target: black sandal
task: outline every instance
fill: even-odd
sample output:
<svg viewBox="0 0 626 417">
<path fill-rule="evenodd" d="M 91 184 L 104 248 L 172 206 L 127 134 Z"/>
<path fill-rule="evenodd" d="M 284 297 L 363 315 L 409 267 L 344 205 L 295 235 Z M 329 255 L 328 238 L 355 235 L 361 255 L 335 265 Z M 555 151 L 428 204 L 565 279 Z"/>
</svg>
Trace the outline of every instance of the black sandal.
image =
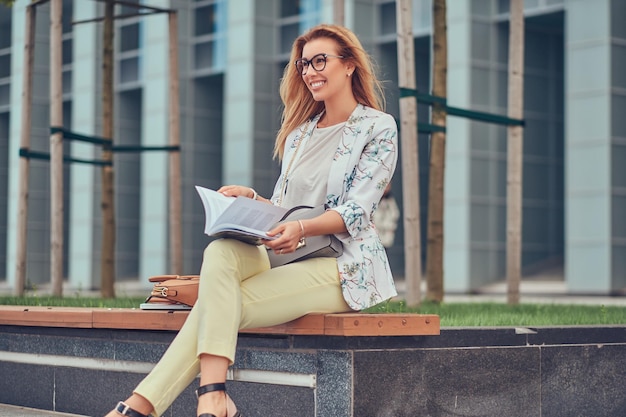
<svg viewBox="0 0 626 417">
<path fill-rule="evenodd" d="M 226 417 L 242 417 L 241 415 L 237 410 L 235 405 L 230 398 L 225 392 L 226 391 L 226 387 L 225 383 L 214 383 L 201 386 L 196 390 L 196 396 L 199 397 L 204 394 L 211 392 L 218 391 L 224 391 L 226 398 Z M 204 413 L 197 417 L 216 417 L 214 414 Z"/>
<path fill-rule="evenodd" d="M 137 411 L 133 409 L 121 400 L 117 405 L 114 410 L 118 413 L 123 416 L 132 417 L 150 417 Z"/>
</svg>

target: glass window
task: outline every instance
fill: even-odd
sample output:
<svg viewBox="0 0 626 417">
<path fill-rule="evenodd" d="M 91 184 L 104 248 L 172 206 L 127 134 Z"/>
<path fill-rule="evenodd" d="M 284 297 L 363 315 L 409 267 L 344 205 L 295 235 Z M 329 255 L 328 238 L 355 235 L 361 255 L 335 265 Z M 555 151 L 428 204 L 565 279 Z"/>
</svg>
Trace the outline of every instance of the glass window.
<svg viewBox="0 0 626 417">
<path fill-rule="evenodd" d="M 281 44 L 280 51 L 284 53 L 290 53 L 292 45 L 295 39 L 299 36 L 300 32 L 300 26 L 298 22 L 293 24 L 285 25 L 281 27 L 280 32 L 280 40 Z"/>
<path fill-rule="evenodd" d="M 120 60 L 120 83 L 134 82 L 139 80 L 139 59 L 140 58 L 136 57 L 129 58 Z"/>
<path fill-rule="evenodd" d="M 612 85 L 619 88 L 626 89 L 626 46 L 621 46 L 616 44 L 611 47 L 611 61 L 610 65 L 612 77 Z"/>
<path fill-rule="evenodd" d="M 196 44 L 194 48 L 195 56 L 195 69 L 210 68 L 212 67 L 213 63 L 214 42 L 210 41 L 208 42 L 200 43 Z"/>
<path fill-rule="evenodd" d="M 62 90 L 63 94 L 68 94 L 72 92 L 72 72 L 71 70 L 67 70 L 62 72 Z"/>
<path fill-rule="evenodd" d="M 140 46 L 139 35 L 140 28 L 138 23 L 126 25 L 121 27 L 120 34 L 120 51 L 124 52 L 125 51 L 137 50 Z"/>
<path fill-rule="evenodd" d="M 620 187 L 626 189 L 626 170 L 623 168 L 626 167 L 626 144 L 613 143 L 611 147 L 611 158 L 612 162 L 611 167 L 612 177 L 612 183 L 613 187 Z M 624 236 L 626 239 L 626 229 L 624 229 Z M 626 216 L 618 216 L 623 217 L 626 221 Z M 622 211 L 622 213 L 626 213 L 626 211 Z M 626 223 L 623 224 L 626 226 Z"/>
<path fill-rule="evenodd" d="M 73 60 L 73 41 L 70 37 L 70 39 L 67 39 L 63 40 L 62 47 L 62 65 L 71 64 Z"/>
<path fill-rule="evenodd" d="M 195 12 L 195 36 L 211 34 L 215 33 L 217 24 L 216 20 L 217 18 L 217 6 L 214 4 L 210 5 L 197 8 Z"/>
<path fill-rule="evenodd" d="M 11 55 L 7 54 L 2 55 L 1 53 L 0 56 L 0 79 L 2 78 L 9 77 L 11 72 Z"/>
<path fill-rule="evenodd" d="M 301 6 L 301 0 L 281 0 L 281 11 L 280 16 L 285 17 L 296 16 L 300 14 Z"/>
<path fill-rule="evenodd" d="M 381 34 L 391 34 L 396 32 L 396 7 L 395 3 L 387 3 L 382 5 L 380 9 L 381 27 Z"/>
<path fill-rule="evenodd" d="M 193 22 L 192 35 L 195 39 L 192 38 L 194 58 L 193 69 L 224 69 L 226 58 L 226 45 L 227 5 L 226 1 L 222 0 L 210 1 L 212 0 L 197 0 L 203 2 L 195 7 L 193 11 Z"/>
<path fill-rule="evenodd" d="M 9 84 L 0 84 L 0 106 L 7 106 L 9 105 L 10 97 L 9 93 L 10 91 Z"/>
<path fill-rule="evenodd" d="M 626 137 L 626 119 L 623 114 L 623 109 L 626 109 L 626 96 L 622 96 L 617 94 L 613 94 L 611 101 L 611 127 L 614 137 Z"/>
<path fill-rule="evenodd" d="M 0 49 L 7 48 L 11 46 L 12 20 L 11 19 L 11 9 L 4 7 L 0 7 L 0 32 L 3 36 L 0 36 Z"/>
<path fill-rule="evenodd" d="M 498 12 L 503 14 L 504 13 L 508 13 L 510 9 L 510 0 L 498 0 Z"/>
<path fill-rule="evenodd" d="M 73 16 L 73 0 L 63 0 L 62 21 L 62 33 L 68 33 L 72 32 L 73 28 L 72 22 Z"/>
</svg>

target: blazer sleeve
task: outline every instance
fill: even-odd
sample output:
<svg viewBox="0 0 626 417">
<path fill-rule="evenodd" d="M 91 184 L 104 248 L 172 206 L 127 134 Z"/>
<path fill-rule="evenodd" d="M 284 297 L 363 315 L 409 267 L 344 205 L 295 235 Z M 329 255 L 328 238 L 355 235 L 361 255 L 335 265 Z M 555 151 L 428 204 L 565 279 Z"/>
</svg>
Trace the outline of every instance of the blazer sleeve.
<svg viewBox="0 0 626 417">
<path fill-rule="evenodd" d="M 344 185 L 344 198 L 342 203 L 334 208 L 343 218 L 349 234 L 354 238 L 361 233 L 370 231 L 373 225 L 372 216 L 375 211 L 387 185 L 390 181 L 395 169 L 397 161 L 397 127 L 394 118 L 387 114 L 382 113 L 371 125 L 372 120 L 364 119 L 368 124 L 360 127 L 365 129 L 366 137 L 363 147 L 353 149 L 354 152 L 362 151 L 356 163 L 349 166 L 349 172 L 345 172 Z"/>
</svg>

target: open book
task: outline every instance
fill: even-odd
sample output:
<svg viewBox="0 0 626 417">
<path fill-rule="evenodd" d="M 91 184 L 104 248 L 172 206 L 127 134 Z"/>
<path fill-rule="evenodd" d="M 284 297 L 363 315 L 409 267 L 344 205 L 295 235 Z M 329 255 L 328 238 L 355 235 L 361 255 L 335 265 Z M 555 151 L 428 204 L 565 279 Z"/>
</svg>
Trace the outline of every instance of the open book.
<svg viewBox="0 0 626 417">
<path fill-rule="evenodd" d="M 244 197 L 228 197 L 213 190 L 198 186 L 195 187 L 202 201 L 205 213 L 205 227 L 204 231 L 208 236 L 232 238 L 256 245 L 261 244 L 261 239 L 272 239 L 265 234 L 277 224 L 288 210 L 281 207 Z"/>
</svg>

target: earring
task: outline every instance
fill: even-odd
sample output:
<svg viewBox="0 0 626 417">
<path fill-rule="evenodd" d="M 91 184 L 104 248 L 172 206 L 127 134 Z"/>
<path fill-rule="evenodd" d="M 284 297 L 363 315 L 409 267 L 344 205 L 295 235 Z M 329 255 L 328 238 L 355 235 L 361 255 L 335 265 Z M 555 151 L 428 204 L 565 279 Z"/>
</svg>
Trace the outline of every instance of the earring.
<svg viewBox="0 0 626 417">
<path fill-rule="evenodd" d="M 345 74 L 349 77 L 351 76 L 351 73 L 349 73 Z"/>
</svg>

